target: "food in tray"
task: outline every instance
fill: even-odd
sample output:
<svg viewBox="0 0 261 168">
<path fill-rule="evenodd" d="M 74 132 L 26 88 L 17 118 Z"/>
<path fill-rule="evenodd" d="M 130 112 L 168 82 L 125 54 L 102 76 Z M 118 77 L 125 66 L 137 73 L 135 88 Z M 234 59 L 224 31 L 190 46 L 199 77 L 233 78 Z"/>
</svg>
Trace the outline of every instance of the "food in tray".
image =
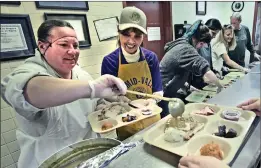
<svg viewBox="0 0 261 168">
<path fill-rule="evenodd" d="M 149 101 L 148 101 L 144 99 L 138 99 L 140 100 L 135 100 L 130 102 L 129 105 L 136 108 L 140 109 L 147 108 L 149 105 Z"/>
<path fill-rule="evenodd" d="M 181 142 L 185 139 L 183 138 L 184 136 L 184 132 L 173 128 L 168 128 L 164 134 L 164 139 L 165 141 L 173 143 L 177 142 Z"/>
<path fill-rule="evenodd" d="M 197 132 L 201 131 L 204 127 L 204 123 L 198 123 L 196 127 L 192 130 L 188 131 L 184 136 L 184 140 L 188 140 L 192 138 Z"/>
<path fill-rule="evenodd" d="M 98 121 L 101 121 L 105 119 L 112 118 L 116 118 L 116 116 L 130 111 L 131 109 L 131 107 L 127 104 L 129 103 L 119 102 L 112 102 L 114 103 L 103 104 L 98 106 L 97 110 L 101 110 L 100 114 L 98 116 Z"/>
<path fill-rule="evenodd" d="M 202 156 L 212 156 L 220 160 L 224 159 L 223 158 L 223 152 L 218 144 L 215 144 L 213 141 L 212 143 L 204 145 L 202 148 L 201 146 L 200 153 Z"/>
<path fill-rule="evenodd" d="M 209 107 L 210 106 L 205 106 L 204 108 L 200 110 L 196 110 L 191 113 L 198 114 L 207 116 L 211 115 L 214 115 L 214 110 Z"/>
<path fill-rule="evenodd" d="M 105 110 L 104 108 L 98 116 L 98 121 L 101 121 L 105 119 L 107 119 L 109 118 L 105 116 Z"/>
<path fill-rule="evenodd" d="M 213 97 L 212 95 L 207 95 L 206 98 L 209 99 Z"/>
<path fill-rule="evenodd" d="M 218 126 L 218 132 L 213 134 L 220 137 L 229 138 L 233 138 L 237 136 L 237 132 L 233 129 L 231 127 L 227 133 L 226 130 L 226 126 L 224 125 L 220 126 Z"/>
<path fill-rule="evenodd" d="M 213 98 L 216 94 L 215 92 L 208 92 L 205 100 L 206 101 L 209 99 Z"/>
<path fill-rule="evenodd" d="M 226 132 L 226 137 L 224 138 L 233 138 L 237 136 L 237 132 L 233 129 L 231 127 L 227 133 Z"/>
<path fill-rule="evenodd" d="M 241 115 L 241 112 L 236 110 L 226 110 L 222 112 L 222 115 L 225 119 L 234 121 L 238 121 Z"/>
<path fill-rule="evenodd" d="M 226 126 L 224 125 L 222 126 L 218 126 L 218 132 L 216 133 L 214 133 L 214 135 L 222 137 L 225 137 L 226 135 Z"/>
<path fill-rule="evenodd" d="M 135 120 L 138 118 L 136 116 L 127 114 L 126 116 L 122 116 L 122 121 L 125 122 L 130 122 Z"/>
<path fill-rule="evenodd" d="M 141 109 L 142 114 L 145 115 L 151 115 L 152 114 L 152 110 L 148 108 L 143 108 L 145 109 Z"/>
<path fill-rule="evenodd" d="M 204 125 L 204 123 L 200 123 L 196 121 L 191 117 L 183 118 L 185 117 L 180 117 L 176 118 L 171 118 L 167 121 L 164 132 L 164 140 L 168 141 L 169 142 L 181 142 L 184 140 L 186 141 L 190 139 L 198 132 L 203 129 Z M 179 138 L 182 137 L 182 139 Z"/>
<path fill-rule="evenodd" d="M 109 122 L 105 122 L 105 124 L 104 122 L 101 129 L 103 130 L 106 130 L 112 128 L 113 126 L 113 124 Z"/>
<path fill-rule="evenodd" d="M 144 99 L 138 99 L 140 100 L 135 100 L 129 103 L 130 106 L 136 109 L 144 115 L 151 115 L 152 113 L 152 107 L 150 106 L 150 102 Z"/>
</svg>

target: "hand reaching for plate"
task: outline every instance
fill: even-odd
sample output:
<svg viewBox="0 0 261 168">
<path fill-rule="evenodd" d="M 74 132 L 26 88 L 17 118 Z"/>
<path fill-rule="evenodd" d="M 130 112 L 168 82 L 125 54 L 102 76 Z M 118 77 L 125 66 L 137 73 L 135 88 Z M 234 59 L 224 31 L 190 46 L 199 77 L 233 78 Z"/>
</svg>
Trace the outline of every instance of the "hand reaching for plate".
<svg viewBox="0 0 261 168">
<path fill-rule="evenodd" d="M 223 162 L 219 160 L 214 157 L 206 156 L 184 156 L 186 157 L 182 157 L 179 162 L 178 168 L 228 168 L 230 167 Z"/>
<path fill-rule="evenodd" d="M 249 100 L 248 100 L 238 105 L 237 107 L 242 108 L 244 110 L 254 110 L 259 117 L 261 113 L 261 105 L 260 98 L 254 98 Z"/>
</svg>

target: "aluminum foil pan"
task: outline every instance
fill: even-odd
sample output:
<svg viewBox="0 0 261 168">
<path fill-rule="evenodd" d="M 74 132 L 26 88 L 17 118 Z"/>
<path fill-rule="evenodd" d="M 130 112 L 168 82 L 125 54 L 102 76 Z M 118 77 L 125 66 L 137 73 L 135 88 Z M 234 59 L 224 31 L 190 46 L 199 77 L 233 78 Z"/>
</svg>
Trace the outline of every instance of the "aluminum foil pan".
<svg viewBox="0 0 261 168">
<path fill-rule="evenodd" d="M 121 142 L 117 140 L 108 138 L 97 138 L 93 139 L 89 139 L 81 141 L 64 148 L 51 156 L 40 165 L 39 168 L 74 168 L 78 166 L 81 163 L 93 157 L 110 149 L 121 144 Z"/>
</svg>

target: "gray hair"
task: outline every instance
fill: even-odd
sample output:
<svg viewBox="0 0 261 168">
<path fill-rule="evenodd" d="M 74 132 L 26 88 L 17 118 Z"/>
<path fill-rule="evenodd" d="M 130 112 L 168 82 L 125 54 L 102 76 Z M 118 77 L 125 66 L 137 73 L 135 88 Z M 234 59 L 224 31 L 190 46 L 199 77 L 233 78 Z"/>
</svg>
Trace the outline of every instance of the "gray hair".
<svg viewBox="0 0 261 168">
<path fill-rule="evenodd" d="M 242 21 L 242 17 L 240 13 L 238 12 L 234 12 L 231 17 L 232 18 L 236 18 L 240 23 Z"/>
</svg>

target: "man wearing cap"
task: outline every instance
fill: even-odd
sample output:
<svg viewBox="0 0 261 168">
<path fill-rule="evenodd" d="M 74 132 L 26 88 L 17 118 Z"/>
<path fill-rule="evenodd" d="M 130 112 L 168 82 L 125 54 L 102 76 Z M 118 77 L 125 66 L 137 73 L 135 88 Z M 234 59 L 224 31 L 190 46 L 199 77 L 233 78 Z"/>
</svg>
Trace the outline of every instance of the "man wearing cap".
<svg viewBox="0 0 261 168">
<path fill-rule="evenodd" d="M 159 62 L 156 54 L 153 52 L 141 47 L 143 40 L 144 34 L 147 34 L 146 27 L 146 16 L 143 11 L 135 7 L 125 7 L 122 11 L 120 18 L 118 29 L 119 34 L 119 38 L 118 43 L 119 47 L 114 51 L 108 55 L 104 57 L 102 64 L 101 73 L 102 75 L 106 74 L 110 74 L 120 78 L 124 81 L 127 86 L 128 90 L 136 91 L 149 94 L 157 94 L 162 96 L 163 94 L 162 82 L 159 69 Z M 119 128 L 117 131 L 119 140 L 123 140 L 134 134 L 140 130 L 154 123 L 160 119 L 160 115 L 156 115 L 158 116 L 151 117 L 127 126 Z M 131 100 L 142 99 L 146 98 L 137 95 L 127 94 L 126 96 Z M 146 100 L 150 103 L 157 103 L 157 100 L 151 99 Z"/>
</svg>

